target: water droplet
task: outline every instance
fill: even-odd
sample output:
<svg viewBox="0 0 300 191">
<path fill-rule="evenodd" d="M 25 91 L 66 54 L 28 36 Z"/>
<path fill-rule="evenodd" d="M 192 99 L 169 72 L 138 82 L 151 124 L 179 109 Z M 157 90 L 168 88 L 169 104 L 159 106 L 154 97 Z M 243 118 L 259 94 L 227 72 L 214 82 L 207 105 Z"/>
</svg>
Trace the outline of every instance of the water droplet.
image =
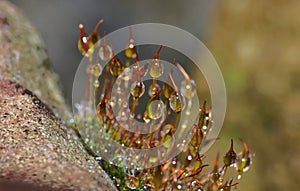
<svg viewBox="0 0 300 191">
<path fill-rule="evenodd" d="M 129 68 L 125 68 L 121 75 L 120 76 L 121 79 L 125 81 L 128 81 L 131 77 L 131 69 Z"/>
<path fill-rule="evenodd" d="M 175 94 L 171 95 L 171 97 L 169 99 L 170 103 L 169 101 L 170 108 L 175 112 L 178 113 L 182 111 L 184 109 L 185 105 L 185 99 L 182 95 L 181 93 L 177 92 Z"/>
<path fill-rule="evenodd" d="M 190 99 L 194 96 L 196 92 L 196 88 L 195 84 L 193 80 L 186 80 L 186 79 L 182 81 L 181 84 L 180 90 L 185 97 L 189 99 Z"/>
<path fill-rule="evenodd" d="M 134 43 L 133 39 L 131 39 L 125 50 L 125 54 L 127 58 L 131 59 L 132 57 L 132 59 L 136 58 L 137 54 L 135 53 L 137 52 L 136 47 Z"/>
<path fill-rule="evenodd" d="M 106 99 L 102 98 L 104 99 L 97 105 L 97 113 L 98 117 L 103 117 L 108 115 L 110 111 L 110 109 L 111 109 L 109 104 L 107 104 L 104 100 Z"/>
<path fill-rule="evenodd" d="M 147 113 L 150 118 L 156 120 L 154 119 L 158 119 L 162 117 L 164 110 L 164 106 L 165 108 L 163 101 L 159 100 L 152 100 L 152 101 L 150 100 L 147 105 L 146 109 Z"/>
<path fill-rule="evenodd" d="M 150 157 L 149 160 L 149 162 L 153 163 L 157 162 L 157 158 L 155 157 Z"/>
<path fill-rule="evenodd" d="M 86 69 L 87 74 L 92 74 L 93 72 L 93 65 L 89 64 Z"/>
<path fill-rule="evenodd" d="M 155 84 L 151 84 L 148 89 L 148 95 L 151 97 L 156 94 L 160 91 L 160 87 L 156 82 Z"/>
<path fill-rule="evenodd" d="M 139 98 L 144 94 L 145 90 L 145 86 L 143 82 L 141 81 L 137 81 L 139 82 L 134 82 L 131 86 L 131 95 L 135 98 Z"/>
<path fill-rule="evenodd" d="M 120 75 L 120 73 L 121 75 L 124 69 L 123 63 L 121 61 L 118 57 L 113 57 L 111 62 L 110 65 L 110 71 L 112 75 L 116 77 Z"/>
<path fill-rule="evenodd" d="M 149 66 L 149 72 L 150 76 L 154 78 L 158 78 L 163 74 L 164 70 L 164 66 L 159 59 L 153 59 L 153 60 Z"/>
<path fill-rule="evenodd" d="M 99 56 L 101 60 L 105 62 L 109 61 L 112 57 L 113 56 L 113 52 L 111 46 L 107 45 L 104 45 L 100 47 L 99 52 Z"/>
<path fill-rule="evenodd" d="M 93 75 L 98 78 L 101 74 L 102 70 L 102 66 L 98 63 L 99 64 L 95 64 L 93 67 Z"/>
<path fill-rule="evenodd" d="M 244 149 L 241 156 L 237 159 L 234 165 L 235 168 L 238 173 L 239 171 L 239 178 L 241 178 L 242 173 L 248 171 L 252 163 L 252 155 L 249 150 L 247 143 L 245 141 L 241 140 L 243 142 L 244 148 Z"/>
<path fill-rule="evenodd" d="M 98 79 L 96 79 L 94 83 L 94 87 L 96 88 L 100 88 L 99 87 L 100 84 Z"/>
<path fill-rule="evenodd" d="M 149 123 L 151 119 L 150 118 L 145 112 L 143 119 L 145 123 Z"/>
</svg>

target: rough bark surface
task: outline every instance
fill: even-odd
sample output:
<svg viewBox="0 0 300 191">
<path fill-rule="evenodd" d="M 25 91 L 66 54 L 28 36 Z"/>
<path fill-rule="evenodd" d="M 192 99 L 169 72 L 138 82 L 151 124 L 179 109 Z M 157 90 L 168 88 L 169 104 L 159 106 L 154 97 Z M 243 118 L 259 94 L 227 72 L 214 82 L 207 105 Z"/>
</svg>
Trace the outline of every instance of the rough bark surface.
<svg viewBox="0 0 300 191">
<path fill-rule="evenodd" d="M 70 128 L 67 128 L 63 123 L 70 115 L 69 111 L 65 103 L 58 85 L 57 77 L 51 69 L 47 55 L 42 43 L 35 30 L 27 20 L 19 12 L 16 8 L 6 1 L 0 0 L 0 190 L 115 190 L 113 183 L 93 158 L 86 153 L 84 148 Z"/>
</svg>

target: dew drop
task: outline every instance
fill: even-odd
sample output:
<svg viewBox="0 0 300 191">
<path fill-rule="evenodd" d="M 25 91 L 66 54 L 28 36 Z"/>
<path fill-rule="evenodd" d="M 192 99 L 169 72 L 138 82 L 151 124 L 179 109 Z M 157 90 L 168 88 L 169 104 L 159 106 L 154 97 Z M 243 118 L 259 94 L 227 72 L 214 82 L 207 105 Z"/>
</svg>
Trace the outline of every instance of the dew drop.
<svg viewBox="0 0 300 191">
<path fill-rule="evenodd" d="M 114 57 L 111 62 L 110 65 L 110 71 L 112 75 L 116 77 L 123 73 L 124 68 L 123 64 L 119 58 L 115 57 Z"/>
<path fill-rule="evenodd" d="M 96 88 L 100 88 L 99 87 L 100 84 L 98 79 L 96 79 L 94 83 L 94 87 Z"/>
<path fill-rule="evenodd" d="M 184 109 L 185 105 L 185 100 L 183 96 L 182 97 L 181 93 L 177 92 L 175 94 L 171 95 L 171 97 L 169 99 L 169 103 L 170 107 L 174 112 L 178 113 L 182 111 Z"/>
<path fill-rule="evenodd" d="M 89 64 L 86 69 L 87 74 L 92 74 L 93 72 L 93 65 Z"/>
<path fill-rule="evenodd" d="M 95 64 L 93 67 L 93 75 L 98 78 L 101 74 L 102 70 L 102 66 L 98 63 L 99 64 Z"/>
<path fill-rule="evenodd" d="M 131 59 L 132 57 L 132 59 L 136 58 L 137 54 L 136 55 L 137 50 L 136 52 L 136 47 L 134 43 L 133 39 L 131 39 L 125 50 L 125 54 L 127 58 Z"/>
<path fill-rule="evenodd" d="M 103 117 L 108 115 L 110 111 L 110 105 L 106 103 L 105 104 L 104 98 L 97 106 L 97 114 L 99 117 Z"/>
<path fill-rule="evenodd" d="M 154 78 L 158 78 L 163 74 L 164 70 L 164 66 L 159 59 L 154 59 L 150 65 L 149 66 L 149 72 L 150 76 Z"/>
<path fill-rule="evenodd" d="M 145 90 L 145 86 L 143 82 L 141 81 L 137 81 L 139 82 L 134 82 L 131 86 L 131 95 L 135 98 L 139 98 L 144 94 Z"/>
<path fill-rule="evenodd" d="M 101 60 L 105 62 L 109 61 L 112 57 L 113 56 L 113 52 L 111 46 L 107 45 L 104 45 L 100 47 L 99 52 L 99 56 Z"/>
<path fill-rule="evenodd" d="M 154 119 L 158 119 L 162 117 L 163 116 L 164 108 L 164 103 L 160 100 L 151 100 L 153 101 L 149 101 L 146 108 L 147 113 L 150 118 L 156 120 Z"/>
<path fill-rule="evenodd" d="M 80 35 L 80 39 L 78 41 L 78 49 L 82 55 L 86 55 L 86 54 L 88 51 L 89 47 L 88 42 L 88 38 L 83 25 L 81 24 L 79 25 Z"/>
<path fill-rule="evenodd" d="M 151 97 L 156 94 L 156 93 L 160 91 L 161 88 L 160 87 L 156 82 L 155 84 L 151 84 L 149 87 L 148 91 L 148 95 Z"/>
<path fill-rule="evenodd" d="M 121 75 L 120 76 L 121 79 L 125 81 L 128 81 L 131 77 L 131 72 L 130 68 L 125 68 Z"/>
<path fill-rule="evenodd" d="M 194 96 L 196 92 L 196 88 L 195 83 L 193 80 L 186 80 L 186 79 L 182 81 L 181 84 L 180 90 L 185 97 L 189 99 L 190 99 Z"/>
<path fill-rule="evenodd" d="M 150 118 L 145 112 L 145 115 L 144 115 L 143 119 L 145 123 L 149 123 L 151 119 Z"/>
</svg>

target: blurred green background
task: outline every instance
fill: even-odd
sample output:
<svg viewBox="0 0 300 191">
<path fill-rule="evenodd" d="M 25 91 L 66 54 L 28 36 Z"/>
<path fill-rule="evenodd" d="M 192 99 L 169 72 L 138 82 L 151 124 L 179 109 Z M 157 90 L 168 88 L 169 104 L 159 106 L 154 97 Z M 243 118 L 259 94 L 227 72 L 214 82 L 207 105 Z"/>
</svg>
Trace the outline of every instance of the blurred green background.
<svg viewBox="0 0 300 191">
<path fill-rule="evenodd" d="M 97 0 L 56 0 L 48 1 L 28 0 L 24 1 L 12 0 L 15 4 L 19 6 L 40 32 L 44 40 L 55 69 L 60 76 L 66 97 L 70 102 L 72 82 L 77 66 L 82 58 L 77 50 L 78 28 L 79 23 L 85 24 L 87 31 L 91 32 L 99 18 L 104 18 L 105 22 L 101 30 L 109 32 L 128 25 L 146 22 L 156 22 L 174 25 L 190 32 L 203 41 L 215 57 L 223 73 L 226 85 L 228 98 L 228 104 L 225 122 L 220 135 L 221 139 L 216 142 L 208 154 L 214 159 L 216 151 L 226 152 L 231 136 L 235 140 L 236 148 L 241 148 L 237 138 L 241 137 L 248 142 L 251 150 L 256 154 L 253 165 L 250 171 L 244 175 L 239 185 L 240 191 L 267 190 L 277 191 L 288 190 L 297 190 L 300 179 L 300 134 L 299 130 L 300 118 L 300 0 L 283 1 L 277 0 L 254 1 L 246 0 L 232 0 L 222 1 L 218 0 L 162 1 L 157 0 L 149 1 L 128 0 L 124 1 L 113 0 L 109 1 Z"/>
</svg>

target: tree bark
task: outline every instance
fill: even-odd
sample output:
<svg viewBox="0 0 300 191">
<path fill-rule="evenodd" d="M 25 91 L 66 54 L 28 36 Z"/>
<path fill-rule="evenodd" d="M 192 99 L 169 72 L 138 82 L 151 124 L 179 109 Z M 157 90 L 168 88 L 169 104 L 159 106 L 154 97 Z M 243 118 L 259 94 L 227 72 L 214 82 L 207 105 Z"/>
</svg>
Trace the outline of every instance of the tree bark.
<svg viewBox="0 0 300 191">
<path fill-rule="evenodd" d="M 116 190 L 112 182 L 106 174 L 92 157 L 87 154 L 84 148 L 72 130 L 66 126 L 64 121 L 70 118 L 70 111 L 66 105 L 59 87 L 57 75 L 51 69 L 45 48 L 37 33 L 26 18 L 22 15 L 18 9 L 6 1 L 0 0 L 0 190 Z"/>
</svg>

